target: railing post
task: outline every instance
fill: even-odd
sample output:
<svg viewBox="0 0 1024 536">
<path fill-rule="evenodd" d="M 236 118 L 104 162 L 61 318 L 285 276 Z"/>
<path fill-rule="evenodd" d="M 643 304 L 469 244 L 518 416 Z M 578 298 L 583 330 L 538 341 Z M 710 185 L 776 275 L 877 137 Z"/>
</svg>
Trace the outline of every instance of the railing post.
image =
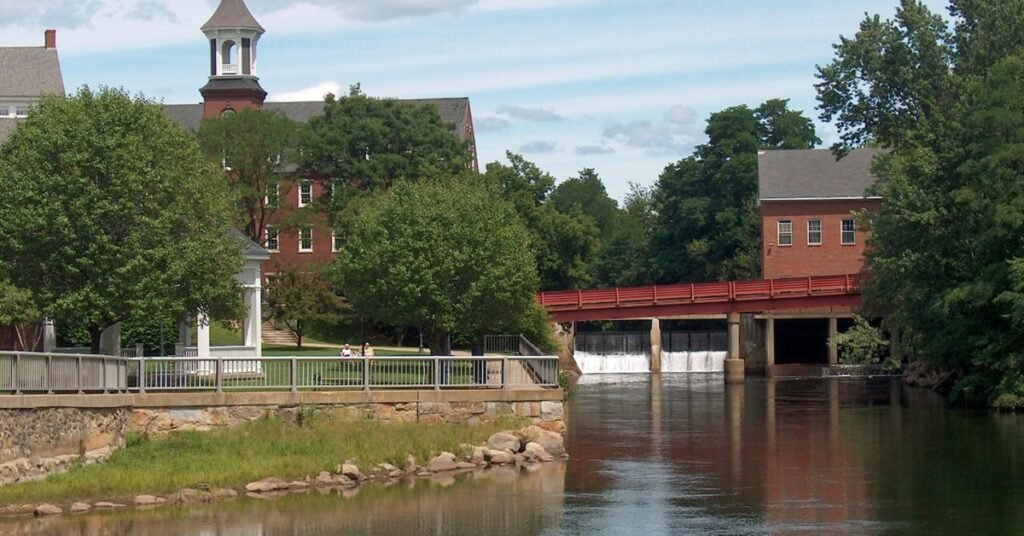
<svg viewBox="0 0 1024 536">
<path fill-rule="evenodd" d="M 139 392 L 144 394 L 146 391 L 146 365 L 144 357 L 138 357 L 138 372 Z"/>
<path fill-rule="evenodd" d="M 504 391 L 508 389 L 508 363 L 509 361 L 507 357 L 503 357 L 501 367 L 501 387 Z"/>
<path fill-rule="evenodd" d="M 292 393 L 298 392 L 298 376 L 297 357 L 292 357 L 290 360 L 290 389 Z"/>
<path fill-rule="evenodd" d="M 80 355 L 76 357 L 76 382 L 77 390 L 78 394 L 83 394 L 84 390 L 83 389 L 82 366 L 82 356 Z"/>
<path fill-rule="evenodd" d="M 45 382 L 45 389 L 48 394 L 52 394 L 52 380 L 51 376 L 52 356 L 48 354 L 46 357 L 46 362 L 44 378 Z"/>
<path fill-rule="evenodd" d="M 363 387 L 365 392 L 369 392 L 371 390 L 370 385 L 370 374 L 371 358 L 364 355 L 362 363 L 362 375 Z"/>
<path fill-rule="evenodd" d="M 223 393 L 223 358 L 218 357 L 215 362 L 215 375 L 216 393 Z"/>
<path fill-rule="evenodd" d="M 769 298 L 774 298 L 774 293 L 775 295 L 774 288 L 774 280 L 769 280 Z"/>
<path fill-rule="evenodd" d="M 108 395 L 109 391 L 109 387 L 107 381 L 107 358 L 103 356 L 101 364 L 101 369 L 102 373 L 101 375 L 102 379 L 103 393 Z"/>
<path fill-rule="evenodd" d="M 15 353 L 14 358 L 12 362 L 12 385 L 15 395 L 21 395 L 19 369 L 20 357 L 20 353 Z"/>
<path fill-rule="evenodd" d="M 434 390 L 440 390 L 441 386 L 441 372 L 440 367 L 441 361 L 439 357 L 434 357 Z"/>
</svg>

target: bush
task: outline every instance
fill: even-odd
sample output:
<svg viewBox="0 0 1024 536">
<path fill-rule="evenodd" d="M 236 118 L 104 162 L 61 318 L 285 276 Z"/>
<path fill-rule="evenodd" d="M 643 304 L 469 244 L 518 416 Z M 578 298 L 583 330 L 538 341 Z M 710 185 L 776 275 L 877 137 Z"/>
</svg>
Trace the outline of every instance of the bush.
<svg viewBox="0 0 1024 536">
<path fill-rule="evenodd" d="M 879 328 L 874 327 L 863 317 L 855 316 L 853 326 L 845 332 L 837 335 L 834 339 L 841 353 L 843 363 L 860 365 L 875 364 L 881 363 L 887 352 L 888 342 Z M 898 365 L 898 363 L 886 362 L 887 365 Z"/>
</svg>

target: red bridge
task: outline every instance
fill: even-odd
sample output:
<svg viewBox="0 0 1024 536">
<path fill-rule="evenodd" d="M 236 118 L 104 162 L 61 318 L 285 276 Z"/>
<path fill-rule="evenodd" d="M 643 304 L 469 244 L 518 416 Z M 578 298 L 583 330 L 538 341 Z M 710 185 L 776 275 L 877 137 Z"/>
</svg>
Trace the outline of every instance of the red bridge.
<svg viewBox="0 0 1024 536">
<path fill-rule="evenodd" d="M 850 311 L 861 305 L 861 274 L 845 275 L 764 280 L 662 285 L 608 289 L 541 292 L 538 297 L 540 302 L 557 322 L 640 319 L 719 315 L 778 311 L 821 310 L 839 307 Z"/>
</svg>

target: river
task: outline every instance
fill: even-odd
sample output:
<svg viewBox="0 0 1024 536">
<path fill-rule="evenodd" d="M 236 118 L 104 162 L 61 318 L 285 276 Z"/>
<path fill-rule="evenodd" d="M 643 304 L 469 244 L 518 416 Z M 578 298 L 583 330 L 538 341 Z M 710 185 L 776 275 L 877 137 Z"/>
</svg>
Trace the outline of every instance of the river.
<svg viewBox="0 0 1024 536">
<path fill-rule="evenodd" d="M 568 407 L 570 462 L 517 473 L 509 469 L 366 488 L 343 495 L 301 495 L 272 500 L 247 499 L 206 507 L 123 512 L 36 520 L 25 518 L 0 521 L 0 534 L 49 534 L 65 536 L 151 534 L 222 536 L 362 534 L 390 535 L 767 534 L 1024 534 L 1024 416 L 947 410 L 938 397 L 888 379 L 779 380 L 749 379 L 744 385 L 724 386 L 721 375 L 667 375 L 598 376 L 584 380 Z"/>
</svg>

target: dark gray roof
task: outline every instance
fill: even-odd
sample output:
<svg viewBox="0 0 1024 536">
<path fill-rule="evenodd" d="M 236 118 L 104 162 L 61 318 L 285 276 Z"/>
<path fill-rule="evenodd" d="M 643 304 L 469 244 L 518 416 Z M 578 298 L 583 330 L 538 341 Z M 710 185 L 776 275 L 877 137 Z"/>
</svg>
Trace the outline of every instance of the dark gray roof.
<svg viewBox="0 0 1024 536">
<path fill-rule="evenodd" d="M 466 136 L 466 124 L 469 118 L 469 98 L 457 98 L 425 99 L 406 99 L 399 102 L 417 105 L 428 104 L 436 106 L 443 121 L 454 124 L 457 137 L 464 140 Z M 293 120 L 299 122 L 307 122 L 311 119 L 322 114 L 325 105 L 323 101 L 310 101 L 306 102 L 269 102 L 264 105 L 265 110 L 278 111 Z M 184 128 L 197 132 L 203 117 L 203 104 L 192 104 L 190 105 L 165 105 L 165 111 L 170 118 Z"/>
<path fill-rule="evenodd" d="M 20 119 L 4 118 L 0 120 L 0 144 L 4 143 L 14 131 L 21 120 Z"/>
<path fill-rule="evenodd" d="M 265 30 L 253 16 L 245 4 L 244 0 L 222 0 L 217 9 L 212 16 L 200 29 L 204 32 L 217 29 L 244 29 L 257 30 L 261 32 L 265 32 Z"/>
<path fill-rule="evenodd" d="M 838 162 L 830 149 L 812 150 L 785 150 L 763 151 L 758 155 L 760 200 L 787 199 L 864 198 L 868 189 L 873 185 L 876 179 L 871 173 L 871 167 L 874 157 L 886 151 L 882 149 L 855 149 Z"/>
<path fill-rule="evenodd" d="M 0 47 L 0 96 L 9 97 L 38 97 L 48 94 L 64 94 L 64 85 L 57 50 L 40 47 Z"/>
<path fill-rule="evenodd" d="M 269 251 L 253 241 L 242 232 L 235 228 L 231 228 L 229 234 L 243 243 L 242 253 L 246 259 L 261 260 L 268 260 L 272 257 Z"/>
</svg>

